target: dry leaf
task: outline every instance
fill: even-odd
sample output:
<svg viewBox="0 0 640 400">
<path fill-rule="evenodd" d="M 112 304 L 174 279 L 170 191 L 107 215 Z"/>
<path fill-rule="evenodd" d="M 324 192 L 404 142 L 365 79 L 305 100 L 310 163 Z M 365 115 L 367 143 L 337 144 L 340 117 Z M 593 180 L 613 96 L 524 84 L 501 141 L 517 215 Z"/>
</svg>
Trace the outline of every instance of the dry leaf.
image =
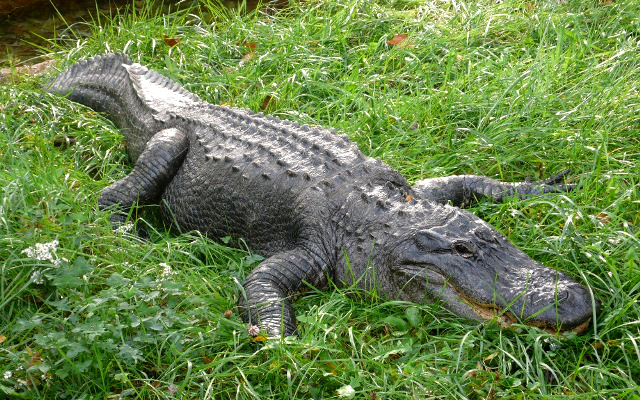
<svg viewBox="0 0 640 400">
<path fill-rule="evenodd" d="M 171 38 L 166 35 L 163 35 L 163 42 L 167 45 L 171 47 L 172 47 L 178 44 L 180 40 L 179 38 Z"/>
<path fill-rule="evenodd" d="M 253 52 L 249 52 L 242 57 L 240 61 L 240 65 L 241 65 L 247 62 L 252 59 L 252 58 L 254 54 Z"/>
<path fill-rule="evenodd" d="M 263 102 L 260 107 L 261 110 L 265 110 L 270 106 L 272 99 L 273 98 L 269 95 L 268 95 L 264 98 Z"/>
<path fill-rule="evenodd" d="M 325 362 L 325 363 L 329 368 L 330 373 L 335 376 L 337 376 L 338 371 L 337 371 L 338 369 L 336 365 L 330 362 Z"/>
<path fill-rule="evenodd" d="M 407 39 L 408 35 L 403 33 L 401 34 L 397 34 L 391 39 L 387 41 L 387 44 L 392 45 L 397 45 L 401 43 Z"/>
<path fill-rule="evenodd" d="M 0 344 L 1 344 L 6 341 L 7 337 L 6 339 L 6 336 L 0 335 Z"/>
<path fill-rule="evenodd" d="M 487 361 L 489 361 L 497 356 L 498 354 L 499 353 L 495 352 L 486 357 L 484 359 L 485 363 Z"/>
<path fill-rule="evenodd" d="M 611 219 L 609 215 L 605 212 L 601 212 L 601 213 L 597 215 L 597 219 L 603 224 L 607 224 L 611 222 Z"/>
<path fill-rule="evenodd" d="M 234 43 L 238 46 L 241 46 L 254 50 L 256 49 L 257 44 L 254 40 L 254 42 L 238 42 Z"/>
</svg>

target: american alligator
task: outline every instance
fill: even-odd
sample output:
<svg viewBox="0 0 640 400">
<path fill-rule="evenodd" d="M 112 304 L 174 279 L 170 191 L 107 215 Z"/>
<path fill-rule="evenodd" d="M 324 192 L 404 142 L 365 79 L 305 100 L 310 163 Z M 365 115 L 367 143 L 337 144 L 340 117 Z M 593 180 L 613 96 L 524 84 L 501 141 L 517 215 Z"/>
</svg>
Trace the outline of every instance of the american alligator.
<svg viewBox="0 0 640 400">
<path fill-rule="evenodd" d="M 111 220 L 115 224 L 123 223 L 134 204 L 160 202 L 163 218 L 183 231 L 197 230 L 214 239 L 229 235 L 244 239 L 250 249 L 266 258 L 247 276 L 239 303 L 245 321 L 258 325 L 270 335 L 293 335 L 297 325 L 291 299 L 312 287 L 323 289 L 331 282 L 375 291 L 383 297 L 417 302 L 440 302 L 458 316 L 478 320 L 494 318 L 505 324 L 516 321 L 550 330 L 584 331 L 600 305 L 587 288 L 565 274 L 539 264 L 509 242 L 502 234 L 473 214 L 460 208 L 484 197 L 499 201 L 508 196 L 526 196 L 568 190 L 572 187 L 559 183 L 562 174 L 542 182 L 504 183 L 487 177 L 466 175 L 421 180 L 412 187 L 401 174 L 379 160 L 365 156 L 346 137 L 320 127 L 303 125 L 247 110 L 209 104 L 171 80 L 119 54 L 107 54 L 78 62 L 44 87 L 48 91 L 107 114 L 125 135 L 127 151 L 134 165 L 133 172 L 104 189 L 97 200 L 100 209 L 112 211 Z"/>
</svg>

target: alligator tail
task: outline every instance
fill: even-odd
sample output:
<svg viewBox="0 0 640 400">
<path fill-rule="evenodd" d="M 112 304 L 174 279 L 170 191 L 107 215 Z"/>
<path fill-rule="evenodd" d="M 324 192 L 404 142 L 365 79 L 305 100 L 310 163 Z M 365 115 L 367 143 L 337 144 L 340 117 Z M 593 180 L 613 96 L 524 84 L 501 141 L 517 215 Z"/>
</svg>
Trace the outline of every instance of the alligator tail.
<svg viewBox="0 0 640 400">
<path fill-rule="evenodd" d="M 124 54 L 105 54 L 81 61 L 73 65 L 44 86 L 44 90 L 53 94 L 64 96 L 73 101 L 89 107 L 98 112 L 104 112 L 125 135 L 130 157 L 135 160 L 149 138 L 151 132 L 155 132 L 153 116 L 151 112 L 136 94 L 136 90 L 130 78 L 128 69 L 131 64 L 130 58 Z"/>
<path fill-rule="evenodd" d="M 115 117 L 120 110 L 113 110 L 115 99 L 125 96 L 131 85 L 128 81 L 128 74 L 123 65 L 128 65 L 132 62 L 126 54 L 105 54 L 81 61 L 75 64 L 65 72 L 59 75 L 44 87 L 47 92 L 67 97 L 73 101 L 90 107 L 99 112 L 105 112 Z"/>
</svg>

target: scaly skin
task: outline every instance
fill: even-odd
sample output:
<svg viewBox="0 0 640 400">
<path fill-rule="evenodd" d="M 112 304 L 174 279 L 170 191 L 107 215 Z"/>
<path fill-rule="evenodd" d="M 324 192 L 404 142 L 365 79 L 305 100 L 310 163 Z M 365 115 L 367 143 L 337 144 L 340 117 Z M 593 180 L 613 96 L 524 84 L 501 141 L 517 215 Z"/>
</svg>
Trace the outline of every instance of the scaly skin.
<svg viewBox="0 0 640 400">
<path fill-rule="evenodd" d="M 460 316 L 475 319 L 489 318 L 498 313 L 504 322 L 518 321 L 552 330 L 584 330 L 599 304 L 585 287 L 563 273 L 546 268 L 524 254 L 488 224 L 472 214 L 449 204 L 465 206 L 484 196 L 500 201 L 507 196 L 528 196 L 571 189 L 558 183 L 559 177 L 537 183 L 504 183 L 480 176 L 456 176 L 423 180 L 412 187 L 399 173 L 377 159 L 366 157 L 345 137 L 320 127 L 310 127 L 249 111 L 208 104 L 161 75 L 131 62 L 126 55 L 108 54 L 77 63 L 46 86 L 47 90 L 106 113 L 125 134 L 129 156 L 135 164 L 132 173 L 104 189 L 98 200 L 100 209 L 113 210 L 112 223 L 121 223 L 134 203 L 161 202 L 164 218 L 184 231 L 198 230 L 215 239 L 228 235 L 244 239 L 251 250 L 267 258 L 246 278 L 241 304 L 245 321 L 259 325 L 271 335 L 293 335 L 297 327 L 290 299 L 312 287 L 323 289 L 329 281 L 375 290 L 385 297 L 419 302 L 438 301 Z"/>
</svg>

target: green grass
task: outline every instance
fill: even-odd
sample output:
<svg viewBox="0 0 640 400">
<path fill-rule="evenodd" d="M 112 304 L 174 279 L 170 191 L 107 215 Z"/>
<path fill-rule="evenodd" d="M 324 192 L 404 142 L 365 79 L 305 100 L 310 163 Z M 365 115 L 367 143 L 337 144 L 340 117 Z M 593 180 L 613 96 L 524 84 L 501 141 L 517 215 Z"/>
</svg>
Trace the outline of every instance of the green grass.
<svg viewBox="0 0 640 400">
<path fill-rule="evenodd" d="M 523 325 L 504 330 L 493 323 L 471 325 L 436 305 L 419 305 L 368 297 L 349 288 L 308 294 L 295 303 L 300 325 L 300 338 L 254 343 L 234 308 L 242 280 L 260 258 L 194 234 L 177 236 L 161 226 L 153 206 L 138 214 L 156 227 L 151 242 L 111 231 L 106 214 L 95 210 L 99 191 L 129 171 L 121 135 L 102 115 L 40 91 L 46 77 L 25 78 L 20 83 L 0 85 L 0 242 L 0 375 L 0 394 L 29 398 L 302 398 L 336 398 L 350 385 L 357 399 L 470 398 L 640 398 L 640 192 L 640 3 L 634 0 L 602 1 L 414 1 L 350 0 L 341 5 L 331 1 L 308 1 L 275 13 L 252 12 L 242 15 L 203 2 L 190 10 L 161 16 L 145 6 L 134 13 L 101 18 L 91 37 L 54 50 L 61 69 L 78 60 L 109 50 L 127 52 L 132 58 L 175 79 L 209 102 L 252 108 L 304 123 L 320 124 L 348 134 L 366 154 L 381 158 L 412 180 L 471 172 L 510 181 L 544 178 L 569 167 L 580 188 L 570 193 L 495 204 L 483 202 L 472 209 L 535 259 L 578 278 L 602 301 L 602 312 L 584 335 L 554 335 Z M 29 257 L 24 249 L 55 240 L 59 242 L 49 261 Z M 386 44 L 397 33 L 409 34 L 404 46 Z M 256 42 L 255 53 L 246 63 L 240 60 L 250 51 L 243 43 Z M 181 40 L 173 48 L 163 42 L 164 35 Z"/>
</svg>

